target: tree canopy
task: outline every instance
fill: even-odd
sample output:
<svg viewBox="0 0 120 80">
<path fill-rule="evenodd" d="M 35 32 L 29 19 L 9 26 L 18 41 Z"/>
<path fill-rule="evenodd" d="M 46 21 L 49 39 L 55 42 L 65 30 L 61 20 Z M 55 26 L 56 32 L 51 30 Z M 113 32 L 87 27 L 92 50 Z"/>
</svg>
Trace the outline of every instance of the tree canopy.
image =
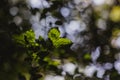
<svg viewBox="0 0 120 80">
<path fill-rule="evenodd" d="M 115 80 L 113 79 L 120 80 L 120 0 L 2 0 L 0 3 L 0 80 Z"/>
</svg>

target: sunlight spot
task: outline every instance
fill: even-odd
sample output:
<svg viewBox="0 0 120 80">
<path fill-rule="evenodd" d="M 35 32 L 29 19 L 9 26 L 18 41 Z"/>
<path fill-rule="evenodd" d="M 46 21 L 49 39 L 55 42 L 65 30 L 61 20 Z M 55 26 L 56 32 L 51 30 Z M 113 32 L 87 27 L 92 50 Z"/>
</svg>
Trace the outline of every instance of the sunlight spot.
<svg viewBox="0 0 120 80">
<path fill-rule="evenodd" d="M 62 66 L 63 70 L 64 71 L 70 74 L 70 75 L 74 75 L 75 70 L 77 66 L 75 64 L 71 63 L 67 63 Z"/>
<path fill-rule="evenodd" d="M 93 65 L 90 65 L 86 66 L 85 71 L 84 69 L 84 74 L 88 77 L 93 77 L 93 76 L 96 71 L 96 66 L 92 64 Z"/>
<path fill-rule="evenodd" d="M 96 5 L 100 5 L 104 4 L 105 0 L 93 0 L 93 3 Z"/>
<path fill-rule="evenodd" d="M 53 80 L 65 80 L 64 77 L 60 76 L 54 76 Z"/>
<path fill-rule="evenodd" d="M 118 60 L 114 62 L 114 67 L 118 72 L 120 75 L 120 60 Z"/>
<path fill-rule="evenodd" d="M 62 7 L 60 10 L 61 13 L 63 17 L 68 17 L 70 14 L 70 9 L 65 7 Z"/>
<path fill-rule="evenodd" d="M 40 8 L 38 9 L 49 8 L 50 6 L 50 4 L 45 0 L 27 0 L 27 3 L 33 8 Z"/>
<path fill-rule="evenodd" d="M 72 40 L 72 42 L 76 42 L 76 39 L 75 39 L 77 36 L 77 34 L 85 30 L 86 30 L 86 24 L 83 22 L 79 20 L 72 20 L 72 22 L 71 20 L 69 24 L 67 23 L 65 24 L 65 28 L 67 35 L 68 33 L 68 38 Z"/>
<path fill-rule="evenodd" d="M 118 38 L 113 38 L 111 42 L 112 46 L 115 48 L 120 48 L 120 37 L 116 37 Z"/>
<path fill-rule="evenodd" d="M 57 75 L 55 76 L 51 75 L 46 75 L 45 79 L 43 80 L 65 80 L 63 76 L 59 76 Z"/>
</svg>

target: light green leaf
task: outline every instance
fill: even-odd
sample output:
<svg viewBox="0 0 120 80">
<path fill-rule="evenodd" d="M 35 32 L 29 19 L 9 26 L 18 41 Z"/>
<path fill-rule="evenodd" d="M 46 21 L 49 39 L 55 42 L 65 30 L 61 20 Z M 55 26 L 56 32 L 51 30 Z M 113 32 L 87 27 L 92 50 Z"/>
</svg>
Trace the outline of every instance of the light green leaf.
<svg viewBox="0 0 120 80">
<path fill-rule="evenodd" d="M 18 43 L 24 45 L 26 45 L 26 41 L 27 42 L 31 44 L 34 44 L 35 42 L 35 35 L 33 31 L 31 30 L 27 31 L 26 32 L 19 35 L 13 35 L 13 39 Z M 36 43 L 35 45 L 37 45 Z"/>
<path fill-rule="evenodd" d="M 53 28 L 49 31 L 48 36 L 52 42 L 55 47 L 58 48 L 64 45 L 67 45 L 71 43 L 71 41 L 70 40 L 66 38 L 61 38 L 60 36 L 60 32 L 55 28 Z"/>
<path fill-rule="evenodd" d="M 48 36 L 51 40 L 55 40 L 59 38 L 60 36 L 60 32 L 55 28 L 53 28 L 49 31 Z"/>
<path fill-rule="evenodd" d="M 69 39 L 65 38 L 59 38 L 58 40 L 54 41 L 53 40 L 53 45 L 58 48 L 58 47 L 62 47 L 61 46 L 70 44 L 71 42 Z"/>
</svg>

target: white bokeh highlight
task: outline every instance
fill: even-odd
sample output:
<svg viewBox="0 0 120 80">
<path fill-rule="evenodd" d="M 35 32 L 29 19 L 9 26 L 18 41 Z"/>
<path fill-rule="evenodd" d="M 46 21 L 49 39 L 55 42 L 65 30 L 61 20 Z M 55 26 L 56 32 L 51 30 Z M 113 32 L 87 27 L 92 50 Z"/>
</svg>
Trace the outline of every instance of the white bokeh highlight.
<svg viewBox="0 0 120 80">
<path fill-rule="evenodd" d="M 77 34 L 85 30 L 86 30 L 86 27 L 85 23 L 79 20 L 74 20 L 70 21 L 70 23 L 65 23 L 65 30 L 68 35 L 67 36 L 72 42 L 76 42 L 76 40 Z"/>
<path fill-rule="evenodd" d="M 97 67 L 97 75 L 95 75 L 99 78 L 103 78 L 103 77 L 105 73 L 105 69 L 101 66 L 99 67 Z"/>
<path fill-rule="evenodd" d="M 40 20 L 41 15 L 39 14 L 41 13 L 36 13 L 36 15 L 31 16 L 30 21 L 32 25 L 32 28 L 35 33 L 35 36 L 37 40 L 39 37 L 40 36 L 44 38 L 46 40 L 48 37 L 47 32 L 48 34 L 48 32 L 51 27 L 55 27 L 55 22 L 58 20 L 52 16 L 51 17 L 51 13 L 50 15 L 49 13 L 47 17 Z M 50 24 L 51 22 L 51 26 Z"/>
<path fill-rule="evenodd" d="M 12 16 L 16 16 L 19 10 L 17 7 L 11 7 L 9 11 Z"/>
<path fill-rule="evenodd" d="M 120 60 L 118 60 L 114 62 L 114 67 L 118 72 L 120 75 Z"/>
<path fill-rule="evenodd" d="M 107 70 L 111 70 L 113 68 L 113 64 L 108 62 L 104 64 L 103 67 L 103 68 Z"/>
<path fill-rule="evenodd" d="M 62 7 L 60 10 L 60 14 L 61 13 L 63 17 L 68 17 L 70 14 L 70 9 L 66 7 Z"/>
<path fill-rule="evenodd" d="M 62 68 L 64 72 L 66 72 L 71 75 L 74 75 L 75 71 L 75 70 L 77 67 L 75 64 L 71 63 L 67 63 L 63 65 Z"/>
<path fill-rule="evenodd" d="M 50 75 L 46 75 L 44 80 L 64 80 L 66 79 L 62 76 L 56 75 L 57 76 Z"/>
<path fill-rule="evenodd" d="M 45 0 L 27 0 L 27 3 L 33 8 L 43 9 L 44 8 L 49 8 L 50 6 L 50 4 Z"/>
<path fill-rule="evenodd" d="M 101 5 L 105 3 L 105 0 L 93 0 L 93 3 L 96 5 Z"/>
<path fill-rule="evenodd" d="M 100 55 L 100 47 L 97 47 L 93 52 L 92 50 L 91 57 L 93 62 L 97 62 L 96 61 Z"/>
<path fill-rule="evenodd" d="M 111 43 L 114 48 L 118 48 L 119 50 L 120 46 L 120 37 L 115 37 L 117 38 L 113 38 L 111 41 Z"/>
<path fill-rule="evenodd" d="M 20 16 L 16 16 L 13 18 L 13 22 L 17 25 L 20 25 L 22 22 L 22 18 Z"/>
<path fill-rule="evenodd" d="M 84 71 L 84 74 L 88 77 L 93 77 L 94 73 L 95 73 L 97 68 L 96 67 L 95 65 L 90 65 L 86 66 L 86 67 Z"/>
</svg>

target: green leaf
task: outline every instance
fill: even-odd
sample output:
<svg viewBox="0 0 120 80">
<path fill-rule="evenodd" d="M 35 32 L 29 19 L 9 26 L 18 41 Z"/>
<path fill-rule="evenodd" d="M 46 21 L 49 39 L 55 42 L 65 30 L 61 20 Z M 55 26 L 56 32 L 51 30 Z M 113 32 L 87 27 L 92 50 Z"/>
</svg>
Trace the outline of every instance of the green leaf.
<svg viewBox="0 0 120 80">
<path fill-rule="evenodd" d="M 40 58 L 37 54 L 38 53 L 33 53 L 32 56 L 32 66 L 36 67 L 39 66 L 39 62 Z"/>
<path fill-rule="evenodd" d="M 53 44 L 56 48 L 61 47 L 61 46 L 70 44 L 71 42 L 69 39 L 65 38 L 61 38 L 60 36 L 60 32 L 57 30 L 59 29 L 53 28 L 49 31 L 48 36 L 52 42 Z"/>
<path fill-rule="evenodd" d="M 49 31 L 48 36 L 51 40 L 55 40 L 59 38 L 60 36 L 60 32 L 55 28 L 53 28 Z"/>
<path fill-rule="evenodd" d="M 26 43 L 29 44 L 27 43 L 32 44 L 34 44 L 35 43 L 35 35 L 33 31 L 31 30 L 27 31 L 26 32 L 19 35 L 13 35 L 13 39 L 18 43 L 24 45 L 26 45 Z M 35 46 L 36 45 L 38 44 L 35 44 Z"/>
<path fill-rule="evenodd" d="M 62 46 L 70 44 L 71 42 L 69 39 L 65 38 L 59 38 L 58 40 L 54 41 L 53 40 L 53 45 L 57 48 Z"/>
<path fill-rule="evenodd" d="M 35 42 L 35 35 L 33 31 L 31 30 L 27 31 L 22 35 L 25 35 L 27 38 L 28 42 L 33 43 L 31 42 Z"/>
<path fill-rule="evenodd" d="M 51 59 L 50 57 L 46 57 L 45 56 L 44 61 L 48 62 L 48 65 L 58 66 L 61 62 L 59 59 Z"/>
</svg>

